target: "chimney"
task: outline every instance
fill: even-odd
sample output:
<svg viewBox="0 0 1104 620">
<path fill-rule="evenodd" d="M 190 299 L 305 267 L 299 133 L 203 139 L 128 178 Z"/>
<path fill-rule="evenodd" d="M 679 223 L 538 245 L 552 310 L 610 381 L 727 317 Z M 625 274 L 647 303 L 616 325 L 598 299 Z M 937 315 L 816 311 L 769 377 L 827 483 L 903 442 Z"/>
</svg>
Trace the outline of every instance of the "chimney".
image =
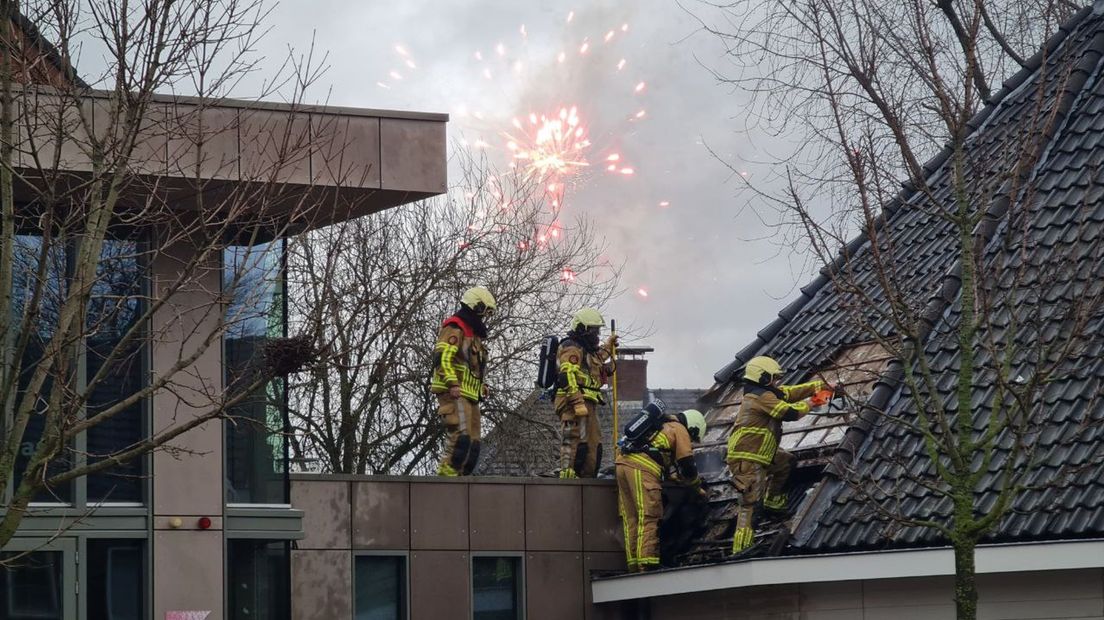
<svg viewBox="0 0 1104 620">
<path fill-rule="evenodd" d="M 644 401 L 647 397 L 647 361 L 643 356 L 655 350 L 651 347 L 645 347 L 619 347 L 617 351 L 617 375 L 619 398 L 628 401 Z"/>
</svg>

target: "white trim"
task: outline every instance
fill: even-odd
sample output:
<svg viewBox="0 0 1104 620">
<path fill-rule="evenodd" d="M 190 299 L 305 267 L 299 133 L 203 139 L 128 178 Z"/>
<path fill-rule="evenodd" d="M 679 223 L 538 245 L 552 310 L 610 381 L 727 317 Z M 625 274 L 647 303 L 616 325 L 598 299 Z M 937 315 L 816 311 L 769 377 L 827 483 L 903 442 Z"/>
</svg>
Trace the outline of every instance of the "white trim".
<svg viewBox="0 0 1104 620">
<path fill-rule="evenodd" d="M 276 504 L 254 503 L 227 503 L 225 508 L 232 509 L 288 509 L 292 508 L 292 504 Z"/>
<path fill-rule="evenodd" d="M 909 550 L 758 559 L 599 579 L 591 583 L 594 603 L 601 603 L 752 586 L 948 575 L 954 574 L 954 557 L 951 548 Z M 976 554 L 976 568 L 978 574 L 1094 568 L 1104 567 L 1104 540 L 1091 540 L 978 546 Z"/>
</svg>

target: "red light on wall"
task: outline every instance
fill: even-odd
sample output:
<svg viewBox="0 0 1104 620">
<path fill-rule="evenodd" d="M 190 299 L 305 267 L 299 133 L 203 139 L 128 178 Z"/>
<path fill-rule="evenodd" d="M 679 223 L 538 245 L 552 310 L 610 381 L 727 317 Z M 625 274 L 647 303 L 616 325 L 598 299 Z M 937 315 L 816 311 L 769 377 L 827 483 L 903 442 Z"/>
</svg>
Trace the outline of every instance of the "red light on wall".
<svg viewBox="0 0 1104 620">
<path fill-rule="evenodd" d="M 204 530 L 209 529 L 212 525 L 212 520 L 208 517 L 200 517 L 197 524 L 199 529 Z"/>
</svg>

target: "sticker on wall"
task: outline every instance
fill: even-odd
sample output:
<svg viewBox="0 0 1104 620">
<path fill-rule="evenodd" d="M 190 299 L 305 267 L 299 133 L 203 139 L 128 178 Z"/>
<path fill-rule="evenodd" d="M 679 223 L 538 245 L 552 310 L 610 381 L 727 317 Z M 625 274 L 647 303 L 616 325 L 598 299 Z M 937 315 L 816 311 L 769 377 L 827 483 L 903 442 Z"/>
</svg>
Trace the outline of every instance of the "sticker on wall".
<svg viewBox="0 0 1104 620">
<path fill-rule="evenodd" d="M 165 620 L 206 620 L 212 612 L 210 611 L 167 611 L 165 615 Z"/>
</svg>

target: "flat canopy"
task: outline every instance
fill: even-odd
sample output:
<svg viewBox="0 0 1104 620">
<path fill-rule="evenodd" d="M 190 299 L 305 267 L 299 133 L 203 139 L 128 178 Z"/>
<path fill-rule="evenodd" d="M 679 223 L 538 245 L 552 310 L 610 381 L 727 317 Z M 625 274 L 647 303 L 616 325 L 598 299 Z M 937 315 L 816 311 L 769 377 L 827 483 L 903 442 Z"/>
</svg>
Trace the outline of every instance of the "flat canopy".
<svg viewBox="0 0 1104 620">
<path fill-rule="evenodd" d="M 447 187 L 446 114 L 438 114 L 289 104 L 223 99 L 213 100 L 157 95 L 144 116 L 129 167 L 135 179 L 126 189 L 127 200 L 141 201 L 153 192 L 187 210 L 197 194 L 227 197 L 243 187 L 263 188 L 265 217 L 276 215 L 271 206 L 278 203 L 290 214 L 296 205 L 313 204 L 310 216 L 295 215 L 302 231 L 444 193 Z M 20 109 L 15 161 L 25 185 L 25 199 L 34 197 L 32 186 L 58 175 L 79 179 L 93 173 L 93 144 L 111 144 L 112 92 L 86 90 L 78 97 L 37 86 L 20 91 L 16 97 Z"/>
</svg>

